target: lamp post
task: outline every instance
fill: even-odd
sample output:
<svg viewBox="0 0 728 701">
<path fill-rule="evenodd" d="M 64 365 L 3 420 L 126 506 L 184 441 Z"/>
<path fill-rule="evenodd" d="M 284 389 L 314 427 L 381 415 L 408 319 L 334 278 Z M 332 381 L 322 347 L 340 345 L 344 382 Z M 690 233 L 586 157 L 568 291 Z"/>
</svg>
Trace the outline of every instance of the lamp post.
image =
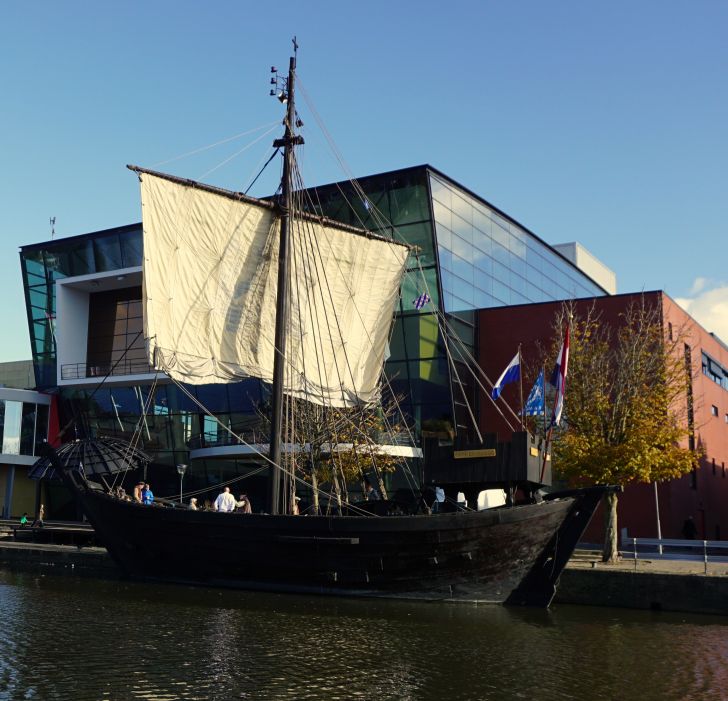
<svg viewBox="0 0 728 701">
<path fill-rule="evenodd" d="M 176 468 L 178 473 L 180 477 L 180 504 L 182 504 L 183 498 L 183 492 L 182 488 L 184 475 L 187 469 L 187 464 L 177 464 Z"/>
</svg>

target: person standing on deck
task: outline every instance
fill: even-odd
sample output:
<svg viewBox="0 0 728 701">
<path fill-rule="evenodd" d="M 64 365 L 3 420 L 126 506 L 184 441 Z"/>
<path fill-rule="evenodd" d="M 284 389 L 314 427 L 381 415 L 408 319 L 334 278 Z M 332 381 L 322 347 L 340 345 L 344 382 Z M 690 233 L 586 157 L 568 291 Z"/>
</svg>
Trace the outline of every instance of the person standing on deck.
<svg viewBox="0 0 728 701">
<path fill-rule="evenodd" d="M 246 494 L 240 494 L 240 500 L 236 502 L 236 511 L 240 513 L 248 514 L 252 514 L 252 506 L 250 501 Z"/>
<path fill-rule="evenodd" d="M 154 496 L 149 484 L 145 483 L 141 491 L 141 500 L 143 504 L 147 505 L 151 505 L 154 501 Z"/>
<path fill-rule="evenodd" d="M 134 487 L 133 492 L 133 501 L 137 503 L 142 503 L 141 491 L 144 486 L 144 482 L 139 481 Z"/>
<path fill-rule="evenodd" d="M 366 499 L 370 501 L 375 500 L 380 500 L 381 497 L 378 491 L 374 488 L 369 480 L 365 479 L 364 483 L 365 487 L 365 491 L 364 491 Z"/>
<path fill-rule="evenodd" d="M 229 486 L 226 486 L 221 494 L 219 494 L 215 501 L 213 508 L 214 511 L 225 512 L 233 512 L 236 507 L 236 501 L 234 497 L 230 492 Z"/>
</svg>

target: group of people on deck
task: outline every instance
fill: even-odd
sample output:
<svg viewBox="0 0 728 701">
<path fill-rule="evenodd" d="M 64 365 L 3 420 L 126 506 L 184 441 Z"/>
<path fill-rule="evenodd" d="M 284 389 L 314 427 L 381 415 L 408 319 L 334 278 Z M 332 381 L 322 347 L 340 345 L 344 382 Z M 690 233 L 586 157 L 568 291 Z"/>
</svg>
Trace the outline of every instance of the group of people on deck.
<svg viewBox="0 0 728 701">
<path fill-rule="evenodd" d="M 149 484 L 140 480 L 134 487 L 133 494 L 133 501 L 139 503 L 150 505 L 154 503 L 154 496 Z"/>
<path fill-rule="evenodd" d="M 235 499 L 228 486 L 226 486 L 216 499 L 212 506 L 213 511 L 228 513 L 234 512 L 248 514 L 252 514 L 252 506 L 250 500 L 246 494 L 240 494 L 239 500 Z M 199 510 L 197 498 L 192 496 L 189 503 L 189 510 Z"/>
<path fill-rule="evenodd" d="M 217 497 L 214 502 L 206 501 L 203 507 L 199 505 L 197 497 L 191 497 L 188 504 L 188 510 L 194 510 L 213 511 L 225 513 L 238 513 L 249 514 L 253 513 L 251 501 L 245 493 L 240 494 L 237 500 L 232 493 L 229 486 L 225 486 L 223 490 Z M 154 495 L 149 484 L 143 481 L 139 481 L 134 485 L 132 501 L 146 505 L 154 505 Z M 364 479 L 364 496 L 366 500 L 371 501 L 382 500 L 381 494 L 373 486 L 369 480 Z M 290 514 L 296 515 L 300 513 L 299 507 L 300 497 L 294 496 Z M 123 490 L 119 489 L 116 495 L 129 501 L 128 495 L 122 494 Z"/>
</svg>

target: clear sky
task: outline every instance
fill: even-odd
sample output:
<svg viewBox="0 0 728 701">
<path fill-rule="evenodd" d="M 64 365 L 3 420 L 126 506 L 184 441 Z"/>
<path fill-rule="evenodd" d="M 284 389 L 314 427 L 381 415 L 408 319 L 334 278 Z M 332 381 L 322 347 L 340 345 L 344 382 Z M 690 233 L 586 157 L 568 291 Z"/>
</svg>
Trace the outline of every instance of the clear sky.
<svg viewBox="0 0 728 701">
<path fill-rule="evenodd" d="M 662 289 L 685 305 L 705 327 L 728 339 L 728 4 L 724 0 L 501 1 L 370 0 L 360 3 L 302 0 L 265 3 L 227 0 L 23 1 L 0 2 L 0 285 L 3 340 L 0 361 L 31 357 L 17 248 L 50 239 L 49 217 L 55 217 L 58 238 L 141 221 L 137 178 L 123 167 L 130 162 L 237 190 L 246 189 L 280 133 L 281 105 L 268 95 L 271 64 L 286 70 L 293 34 L 299 40 L 298 71 L 302 91 L 298 106 L 305 125 L 304 175 L 307 186 L 425 163 L 433 165 L 512 216 L 550 244 L 577 240 L 617 273 L 619 292 Z M 269 195 L 281 171 L 277 163 L 250 193 Z M 346 172 L 327 147 L 311 105 L 337 147 Z M 164 164 L 170 159 L 213 144 L 219 146 Z"/>
</svg>

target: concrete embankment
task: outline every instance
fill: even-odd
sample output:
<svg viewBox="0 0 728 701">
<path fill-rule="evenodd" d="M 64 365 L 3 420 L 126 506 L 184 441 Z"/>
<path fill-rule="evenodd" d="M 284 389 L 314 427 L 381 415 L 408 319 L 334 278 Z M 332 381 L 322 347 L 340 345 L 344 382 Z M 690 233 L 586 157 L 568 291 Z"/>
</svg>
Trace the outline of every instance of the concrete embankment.
<svg viewBox="0 0 728 701">
<path fill-rule="evenodd" d="M 653 559 L 625 560 L 612 564 L 607 564 L 581 556 L 573 559 L 562 574 L 554 603 L 560 603 L 711 614 L 728 615 L 728 562 L 709 562 L 706 574 L 704 562 L 698 561 Z"/>
<path fill-rule="evenodd" d="M 608 565 L 581 553 L 572 560 L 562 574 L 554 603 L 602 606 L 710 614 L 728 615 L 728 563 L 709 563 L 707 575 L 702 562 L 639 559 L 636 564 L 630 560 Z M 104 548 L 31 543 L 0 540 L 0 567 L 46 569 L 81 575 L 108 578 L 117 576 L 116 567 Z"/>
<path fill-rule="evenodd" d="M 116 567 L 104 548 L 94 547 L 86 547 L 80 548 L 76 546 L 0 541 L 0 566 L 11 567 L 15 566 L 26 567 L 39 567 L 56 568 L 60 570 L 93 576 L 116 576 Z"/>
</svg>

